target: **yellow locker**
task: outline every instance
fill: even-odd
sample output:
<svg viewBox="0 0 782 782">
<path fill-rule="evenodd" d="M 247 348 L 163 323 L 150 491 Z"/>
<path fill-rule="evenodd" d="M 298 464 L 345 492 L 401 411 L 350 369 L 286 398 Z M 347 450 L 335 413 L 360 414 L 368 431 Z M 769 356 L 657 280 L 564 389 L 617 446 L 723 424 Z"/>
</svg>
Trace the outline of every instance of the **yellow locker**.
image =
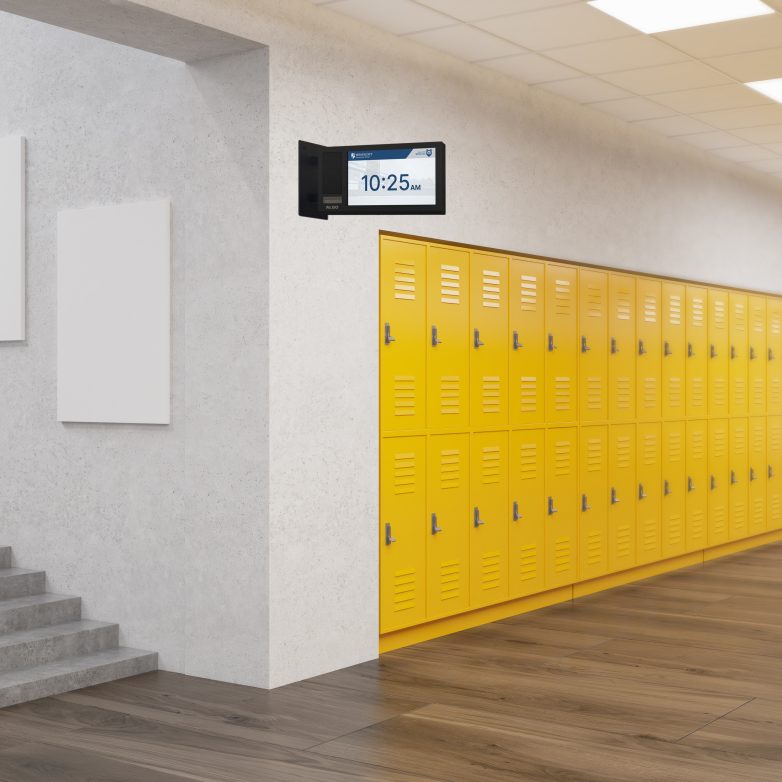
<svg viewBox="0 0 782 782">
<path fill-rule="evenodd" d="M 508 390 L 507 386 L 508 352 L 508 257 L 478 252 L 473 252 L 470 261 L 471 336 L 470 387 L 471 426 L 476 427 L 508 424 Z"/>
<path fill-rule="evenodd" d="M 486 432 L 473 434 L 471 438 L 470 473 L 470 607 L 474 608 L 502 601 L 508 598 L 508 432 Z"/>
<path fill-rule="evenodd" d="M 708 434 L 706 420 L 692 420 L 687 422 L 686 431 L 686 467 L 687 471 L 686 528 L 685 539 L 687 552 L 702 549 L 707 545 L 708 470 L 707 447 Z"/>
<path fill-rule="evenodd" d="M 588 426 L 580 428 L 579 445 L 579 483 L 580 503 L 578 547 L 579 568 L 578 575 L 580 580 L 591 579 L 605 574 L 608 569 L 608 484 L 608 430 L 606 426 Z"/>
<path fill-rule="evenodd" d="M 637 296 L 637 416 L 639 420 L 658 420 L 661 416 L 661 382 L 662 360 L 661 355 L 662 343 L 661 320 L 661 283 L 657 280 L 639 277 L 636 282 Z"/>
<path fill-rule="evenodd" d="M 729 415 L 729 397 L 728 392 L 729 384 L 730 346 L 728 313 L 729 309 L 729 292 L 719 289 L 708 289 L 708 327 L 709 349 L 708 386 L 708 409 L 710 417 L 724 417 Z"/>
<path fill-rule="evenodd" d="M 687 341 L 686 380 L 686 413 L 688 417 L 707 416 L 707 377 L 708 365 L 707 361 L 708 343 L 706 309 L 706 289 L 698 286 L 686 285 L 686 337 Z"/>
<path fill-rule="evenodd" d="M 427 423 L 429 429 L 465 429 L 469 424 L 469 341 L 469 251 L 430 244 L 428 249 L 427 290 L 427 309 L 429 329 L 427 368 Z"/>
<path fill-rule="evenodd" d="M 510 432 L 510 458 L 509 492 L 511 504 L 509 530 L 509 593 L 512 598 L 519 597 L 542 591 L 545 587 L 545 431 L 540 428 Z"/>
<path fill-rule="evenodd" d="M 682 554 L 685 550 L 685 506 L 686 488 L 685 443 L 685 423 L 681 421 L 667 421 L 662 423 L 662 477 L 663 475 L 661 510 L 661 557 L 665 559 Z"/>
<path fill-rule="evenodd" d="M 614 572 L 630 568 L 636 564 L 636 454 L 636 433 L 634 424 L 621 424 L 609 426 L 609 500 L 608 523 L 608 553 L 609 571 Z"/>
<path fill-rule="evenodd" d="M 607 318 L 608 303 L 607 272 L 588 269 L 580 269 L 578 275 L 579 323 L 580 328 L 579 379 L 579 419 L 581 423 L 592 423 L 606 420 L 608 416 L 607 387 Z"/>
<path fill-rule="evenodd" d="M 748 420 L 744 418 L 730 419 L 730 478 L 729 501 L 729 536 L 731 540 L 741 539 L 748 536 L 748 477 L 749 465 Z"/>
<path fill-rule="evenodd" d="M 768 470 L 766 440 L 767 421 L 765 416 L 758 416 L 748 419 L 749 456 L 748 493 L 748 529 L 750 535 L 760 534 L 767 529 L 767 474 Z"/>
<path fill-rule="evenodd" d="M 635 278 L 629 275 L 611 273 L 609 277 L 609 417 L 610 421 L 630 421 L 634 419 L 636 410 L 635 378 L 636 374 L 635 313 Z"/>
<path fill-rule="evenodd" d="M 730 415 L 735 416 L 746 416 L 748 412 L 747 379 L 748 375 L 748 328 L 747 295 L 741 293 L 731 292 L 729 297 L 730 305 L 730 339 L 731 343 L 730 352 Z"/>
<path fill-rule="evenodd" d="M 426 455 L 425 436 L 404 436 L 383 439 L 381 444 L 380 499 L 380 632 L 384 633 L 420 623 L 426 619 L 426 531 L 425 527 L 426 497 Z"/>
<path fill-rule="evenodd" d="M 673 419 L 685 417 L 685 377 L 686 331 L 684 310 L 685 296 L 685 285 L 678 283 L 662 282 L 662 415 L 664 419 Z"/>
<path fill-rule="evenodd" d="M 639 564 L 657 561 L 661 558 L 661 518 L 662 468 L 661 425 L 657 423 L 638 423 L 637 428 L 637 481 L 638 485 L 637 498 L 637 559 Z"/>
<path fill-rule="evenodd" d="M 768 416 L 767 421 L 767 484 L 768 528 L 770 530 L 782 528 L 782 416 Z"/>
<path fill-rule="evenodd" d="M 782 299 L 775 297 L 766 297 L 767 311 L 767 414 L 772 415 L 782 415 Z"/>
<path fill-rule="evenodd" d="M 466 611 L 469 605 L 468 567 L 469 563 L 469 434 L 447 434 L 431 436 L 427 451 L 427 511 L 428 527 L 426 536 L 427 574 L 427 620 Z"/>
<path fill-rule="evenodd" d="M 383 237 L 381 241 L 380 300 L 380 335 L 381 369 L 380 374 L 381 428 L 386 431 L 421 429 L 426 426 L 425 383 L 426 346 L 424 341 L 426 312 L 426 244 Z"/>
<path fill-rule="evenodd" d="M 546 505 L 545 550 L 545 586 L 549 589 L 573 583 L 577 578 L 578 561 L 577 556 L 578 524 L 578 431 L 576 427 L 549 428 L 546 435 Z"/>
<path fill-rule="evenodd" d="M 577 269 L 573 267 L 546 263 L 546 370 L 546 421 L 551 422 L 574 422 L 577 418 L 577 346 L 578 342 L 577 327 Z"/>
<path fill-rule="evenodd" d="M 545 264 L 540 261 L 510 257 L 509 309 L 510 331 L 509 362 L 509 419 L 511 425 L 543 423 L 545 419 L 544 386 L 545 352 L 545 319 L 544 306 Z"/>
<path fill-rule="evenodd" d="M 708 545 L 713 546 L 726 542 L 729 538 L 729 507 L 730 461 L 729 449 L 730 445 L 730 426 L 727 418 L 709 420 L 709 439 L 708 454 L 709 476 L 708 523 Z"/>
<path fill-rule="evenodd" d="M 766 383 L 767 361 L 766 314 L 766 301 L 764 296 L 756 295 L 749 295 L 748 300 L 749 322 L 748 334 L 749 338 L 748 359 L 748 407 L 750 416 L 760 416 L 766 414 Z"/>
</svg>

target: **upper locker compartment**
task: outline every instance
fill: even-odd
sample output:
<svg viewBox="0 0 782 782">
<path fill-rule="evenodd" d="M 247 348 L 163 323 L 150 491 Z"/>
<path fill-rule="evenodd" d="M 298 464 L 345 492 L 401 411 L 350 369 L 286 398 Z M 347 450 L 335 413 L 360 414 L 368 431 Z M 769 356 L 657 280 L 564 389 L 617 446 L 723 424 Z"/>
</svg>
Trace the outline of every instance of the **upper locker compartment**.
<svg viewBox="0 0 782 782">
<path fill-rule="evenodd" d="M 685 382 L 686 330 L 684 309 L 685 305 L 685 286 L 678 283 L 662 282 L 662 416 L 665 420 L 682 419 L 686 415 L 684 390 Z"/>
<path fill-rule="evenodd" d="M 545 346 L 545 317 L 544 308 L 545 263 L 531 259 L 510 257 L 509 270 L 509 420 L 511 425 L 539 424 L 545 420 L 544 388 Z"/>
<path fill-rule="evenodd" d="M 710 289 L 708 293 L 708 326 L 709 348 L 708 389 L 708 411 L 710 416 L 721 418 L 729 415 L 729 397 L 728 393 L 729 383 L 730 347 L 729 322 L 729 292 L 719 289 Z"/>
<path fill-rule="evenodd" d="M 637 292 L 637 416 L 639 420 L 659 420 L 661 416 L 661 282 L 646 278 L 639 278 L 636 282 Z"/>
<path fill-rule="evenodd" d="M 470 342 L 471 347 L 470 370 L 471 424 L 473 428 L 508 424 L 508 257 L 481 252 L 472 252 L 470 264 L 470 281 L 471 319 Z"/>
<path fill-rule="evenodd" d="M 746 416 L 748 412 L 747 380 L 748 374 L 748 329 L 747 294 L 731 292 L 729 297 L 730 309 L 730 412 L 731 416 Z"/>
<path fill-rule="evenodd" d="M 545 373 L 546 421 L 555 423 L 576 421 L 577 415 L 577 290 L 577 269 L 572 267 L 546 263 L 546 362 Z"/>
<path fill-rule="evenodd" d="M 749 416 L 760 416 L 766 414 L 767 350 L 766 323 L 766 302 L 765 297 L 751 294 L 748 298 L 749 320 L 748 379 L 748 402 Z"/>
<path fill-rule="evenodd" d="M 767 321 L 767 414 L 772 415 L 782 415 L 782 299 L 775 297 L 766 297 Z"/>
<path fill-rule="evenodd" d="M 635 392 L 636 376 L 636 351 L 635 320 L 636 316 L 635 291 L 636 279 L 629 275 L 611 273 L 609 277 L 609 358 L 609 417 L 611 421 L 633 421 L 636 413 L 636 396 Z"/>
<path fill-rule="evenodd" d="M 469 251 L 430 244 L 428 251 L 427 321 L 429 329 L 427 371 L 427 421 L 429 430 L 464 429 L 469 425 Z"/>
<path fill-rule="evenodd" d="M 381 240 L 380 282 L 380 374 L 381 430 L 388 431 L 423 429 L 426 424 L 425 400 L 426 396 L 425 379 L 426 350 L 425 339 L 426 297 L 426 244 L 383 236 Z"/>
<path fill-rule="evenodd" d="M 686 338 L 687 342 L 686 355 L 686 415 L 691 418 L 706 417 L 708 398 L 707 394 L 708 350 L 707 317 L 706 309 L 707 289 L 698 286 L 686 285 Z"/>
<path fill-rule="evenodd" d="M 578 274 L 579 328 L 580 338 L 579 355 L 579 420 L 583 423 L 604 422 L 608 416 L 607 387 L 607 343 L 608 277 L 606 272 L 588 269 L 580 269 Z"/>
</svg>

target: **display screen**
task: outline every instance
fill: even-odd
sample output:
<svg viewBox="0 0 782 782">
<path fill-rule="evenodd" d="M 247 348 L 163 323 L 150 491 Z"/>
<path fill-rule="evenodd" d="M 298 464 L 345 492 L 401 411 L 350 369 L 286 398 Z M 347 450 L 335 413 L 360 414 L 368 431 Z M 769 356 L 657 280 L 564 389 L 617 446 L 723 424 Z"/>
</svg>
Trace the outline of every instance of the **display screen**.
<svg viewBox="0 0 782 782">
<path fill-rule="evenodd" d="M 433 205 L 437 204 L 436 159 L 436 149 L 432 147 L 409 148 L 365 149 L 347 150 L 348 184 L 348 205 L 377 207 L 390 206 L 416 206 Z"/>
</svg>

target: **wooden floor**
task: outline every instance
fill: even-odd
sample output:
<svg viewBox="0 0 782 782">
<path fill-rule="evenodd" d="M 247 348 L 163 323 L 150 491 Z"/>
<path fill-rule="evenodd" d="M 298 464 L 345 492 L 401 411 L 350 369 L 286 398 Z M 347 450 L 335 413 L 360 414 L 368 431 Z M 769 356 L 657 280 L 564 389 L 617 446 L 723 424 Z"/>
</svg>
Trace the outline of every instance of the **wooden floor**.
<svg viewBox="0 0 782 782">
<path fill-rule="evenodd" d="M 594 782 L 757 782 L 782 780 L 782 543 L 392 653 L 379 660 L 270 692 L 165 673 L 152 674 L 0 711 L 0 779 L 4 782 L 76 782 L 172 782 L 183 779 L 234 782 L 411 782 L 417 780 L 447 782 L 543 781 Z"/>
</svg>

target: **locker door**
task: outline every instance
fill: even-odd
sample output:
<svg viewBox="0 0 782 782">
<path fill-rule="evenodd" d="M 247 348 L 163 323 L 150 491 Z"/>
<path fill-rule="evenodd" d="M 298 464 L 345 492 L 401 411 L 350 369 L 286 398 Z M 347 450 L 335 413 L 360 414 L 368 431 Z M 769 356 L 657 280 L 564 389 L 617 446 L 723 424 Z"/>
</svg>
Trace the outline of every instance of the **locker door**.
<svg viewBox="0 0 782 782">
<path fill-rule="evenodd" d="M 637 292 L 637 354 L 637 416 L 639 420 L 659 420 L 661 416 L 661 373 L 662 369 L 661 296 L 661 283 L 654 279 L 638 278 L 636 282 Z"/>
<path fill-rule="evenodd" d="M 768 525 L 769 530 L 782 528 L 782 416 L 768 416 L 767 421 L 767 485 Z"/>
<path fill-rule="evenodd" d="M 510 262 L 509 312 L 510 322 L 509 367 L 509 416 L 511 425 L 542 423 L 545 419 L 544 391 L 545 343 L 544 286 L 545 282 L 545 266 L 543 262 L 511 257 Z"/>
<path fill-rule="evenodd" d="M 502 256 L 473 252 L 470 261 L 470 297 L 471 301 L 470 360 L 470 391 L 471 425 L 477 427 L 508 424 L 507 384 L 508 356 L 508 313 L 507 304 L 508 258 Z"/>
<path fill-rule="evenodd" d="M 637 430 L 637 557 L 638 564 L 659 561 L 661 557 L 661 498 L 662 494 L 661 437 L 661 425 L 657 423 L 638 423 Z"/>
<path fill-rule="evenodd" d="M 767 307 L 767 412 L 770 415 L 782 415 L 782 299 L 775 297 L 767 297 L 766 303 Z"/>
<path fill-rule="evenodd" d="M 426 461 L 424 436 L 406 437 L 385 438 L 381 442 L 380 509 L 380 632 L 384 633 L 423 622 L 426 617 L 425 573 L 426 569 L 425 504 Z"/>
<path fill-rule="evenodd" d="M 766 302 L 764 296 L 748 296 L 749 319 L 748 380 L 748 407 L 750 416 L 760 416 L 766 414 L 766 381 L 767 361 L 766 314 Z"/>
<path fill-rule="evenodd" d="M 729 536 L 731 540 L 741 539 L 748 536 L 748 475 L 749 465 L 748 420 L 744 418 L 730 419 L 730 478 L 729 501 Z"/>
<path fill-rule="evenodd" d="M 425 428 L 426 423 L 425 392 L 425 367 L 426 359 L 425 332 L 426 302 L 425 293 L 427 247 L 422 244 L 383 237 L 381 241 L 380 298 L 380 365 L 381 427 L 385 432 Z"/>
<path fill-rule="evenodd" d="M 509 490 L 510 495 L 509 550 L 509 597 L 519 597 L 543 591 L 545 584 L 545 480 L 544 476 L 545 456 L 545 432 L 542 428 L 510 432 L 510 479 Z"/>
<path fill-rule="evenodd" d="M 469 251 L 431 245 L 428 249 L 427 290 L 427 308 L 429 331 L 427 343 L 427 422 L 430 429 L 447 429 L 466 428 L 469 424 L 469 353 L 468 349 L 469 311 Z"/>
<path fill-rule="evenodd" d="M 619 274 L 609 274 L 609 417 L 611 421 L 630 421 L 634 419 L 636 409 L 635 380 L 636 373 L 635 312 L 635 277 Z"/>
<path fill-rule="evenodd" d="M 685 552 L 685 506 L 686 488 L 685 443 L 685 423 L 680 421 L 662 423 L 662 472 L 663 478 L 661 524 L 661 554 L 663 559 L 679 555 Z"/>
<path fill-rule="evenodd" d="M 708 387 L 708 414 L 713 417 L 725 417 L 729 415 L 729 397 L 728 393 L 729 383 L 730 345 L 728 321 L 729 299 L 728 292 L 718 289 L 709 289 L 708 294 L 708 326 L 709 348 Z"/>
<path fill-rule="evenodd" d="M 578 494 L 578 440 L 576 427 L 548 429 L 546 436 L 546 496 L 545 561 L 545 584 L 548 589 L 573 583 L 577 580 Z"/>
<path fill-rule="evenodd" d="M 748 515 L 748 526 L 750 535 L 760 534 L 767 529 L 767 515 L 767 474 L 768 470 L 766 446 L 766 432 L 767 424 L 765 416 L 749 418 L 748 425 L 749 434 Z"/>
<path fill-rule="evenodd" d="M 728 523 L 729 513 L 730 459 L 729 455 L 730 433 L 729 420 L 725 418 L 709 420 L 709 453 L 708 457 L 709 473 L 708 524 L 708 545 L 712 546 L 726 542 L 729 538 L 729 527 Z"/>
<path fill-rule="evenodd" d="M 707 416 L 707 400 L 708 343 L 706 309 L 706 288 L 688 285 L 686 289 L 686 337 L 687 341 L 686 380 L 686 413 L 688 417 Z"/>
<path fill-rule="evenodd" d="M 748 325 L 747 298 L 746 294 L 730 292 L 730 339 L 731 343 L 730 354 L 730 415 L 735 416 L 746 416 L 748 412 L 747 380 L 748 374 Z"/>
<path fill-rule="evenodd" d="M 607 385 L 607 319 L 608 301 L 607 278 L 606 272 L 587 269 L 580 269 L 578 274 L 580 343 L 579 362 L 579 419 L 582 423 L 604 421 L 608 418 Z"/>
<path fill-rule="evenodd" d="M 577 348 L 578 344 L 577 323 L 577 271 L 574 267 L 546 264 L 546 393 L 546 421 L 551 422 L 574 422 L 577 417 Z"/>
<path fill-rule="evenodd" d="M 594 578 L 605 574 L 608 569 L 608 551 L 607 546 L 608 526 L 608 430 L 606 426 L 581 427 L 579 441 L 579 486 L 580 502 L 578 551 L 579 559 L 578 578 L 582 580 Z"/>
<path fill-rule="evenodd" d="M 507 468 L 508 442 L 507 432 L 474 433 L 471 438 L 470 479 L 470 606 L 474 608 L 502 601 L 508 597 L 508 472 Z"/>
<path fill-rule="evenodd" d="M 636 564 L 636 463 L 636 435 L 634 423 L 609 426 L 609 474 L 608 549 L 609 571 L 613 572 L 630 568 Z"/>
<path fill-rule="evenodd" d="M 686 430 L 687 439 L 686 445 L 687 494 L 686 507 L 686 551 L 694 551 L 704 548 L 707 542 L 708 472 L 707 445 L 708 436 L 706 420 L 687 421 Z"/>
<path fill-rule="evenodd" d="M 662 416 L 665 420 L 685 417 L 685 398 L 684 394 L 685 378 L 686 335 L 684 311 L 685 285 L 676 283 L 662 282 Z"/>
<path fill-rule="evenodd" d="M 469 560 L 469 434 L 449 434 L 433 436 L 429 439 L 427 481 L 427 514 L 428 526 L 426 531 L 427 577 L 427 620 L 467 611 L 469 600 L 468 568 Z"/>
</svg>

